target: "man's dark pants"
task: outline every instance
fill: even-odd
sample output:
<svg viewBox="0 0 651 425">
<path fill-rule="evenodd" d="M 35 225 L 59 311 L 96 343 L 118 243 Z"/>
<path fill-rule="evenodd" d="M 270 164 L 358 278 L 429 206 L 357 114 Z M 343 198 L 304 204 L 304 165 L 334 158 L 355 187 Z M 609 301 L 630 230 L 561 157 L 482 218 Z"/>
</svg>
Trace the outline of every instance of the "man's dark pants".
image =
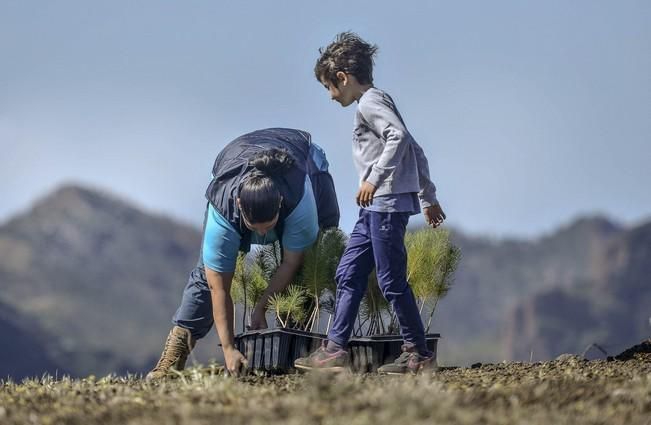
<svg viewBox="0 0 651 425">
<path fill-rule="evenodd" d="M 177 310 L 172 320 L 173 324 L 189 330 L 195 339 L 203 338 L 211 329 L 213 325 L 212 302 L 210 289 L 207 282 L 204 268 L 202 251 L 201 249 L 197 264 L 192 270 L 189 275 L 188 281 L 184 290 L 181 304 Z M 203 227 L 205 229 L 208 211 L 208 206 L 206 206 Z"/>
</svg>

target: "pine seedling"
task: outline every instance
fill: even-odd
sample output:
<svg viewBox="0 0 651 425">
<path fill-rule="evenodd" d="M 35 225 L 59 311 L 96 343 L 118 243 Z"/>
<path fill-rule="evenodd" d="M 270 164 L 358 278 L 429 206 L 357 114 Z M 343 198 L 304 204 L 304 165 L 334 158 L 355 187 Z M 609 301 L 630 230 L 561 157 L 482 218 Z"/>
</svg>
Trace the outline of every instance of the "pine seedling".
<svg viewBox="0 0 651 425">
<path fill-rule="evenodd" d="M 270 263 L 267 258 L 269 255 L 268 250 L 260 249 L 248 255 L 241 253 L 238 256 L 236 266 L 231 287 L 231 296 L 234 302 L 243 304 L 244 308 L 243 317 L 243 328 L 245 325 L 245 318 L 261 298 L 268 285 L 268 276 L 273 275 L 274 269 L 270 272 L 268 269 Z"/>
<path fill-rule="evenodd" d="M 309 317 L 305 325 L 305 330 L 312 331 L 319 320 L 322 295 L 327 292 L 333 294 L 336 292 L 335 276 L 337 265 L 345 248 L 346 236 L 340 229 L 334 228 L 323 231 L 320 231 L 315 243 L 306 251 L 304 261 L 299 281 L 301 286 L 305 288 L 311 300 L 305 305 L 309 312 Z"/>
<path fill-rule="evenodd" d="M 293 327 L 298 327 L 304 322 L 307 317 L 305 308 L 305 304 L 308 299 L 308 295 L 304 287 L 294 285 L 290 285 L 285 291 L 273 295 L 269 300 L 269 307 L 275 312 L 278 323 L 284 328 Z"/>
<path fill-rule="evenodd" d="M 453 275 L 460 259 L 460 249 L 451 243 L 449 231 L 442 229 L 433 230 L 425 228 L 417 231 L 406 233 L 405 244 L 408 252 L 407 279 L 418 302 L 421 314 L 427 305 L 430 311 L 427 328 L 429 329 L 434 311 L 439 300 L 447 294 L 453 282 Z"/>
<path fill-rule="evenodd" d="M 374 270 L 369 277 L 367 290 L 361 302 L 359 311 L 360 321 L 360 328 L 366 327 L 366 336 L 388 333 L 384 322 L 384 318 L 389 312 L 389 304 L 383 295 L 378 284 L 376 272 Z M 361 335 L 363 332 L 363 328 L 358 330 Z"/>
</svg>

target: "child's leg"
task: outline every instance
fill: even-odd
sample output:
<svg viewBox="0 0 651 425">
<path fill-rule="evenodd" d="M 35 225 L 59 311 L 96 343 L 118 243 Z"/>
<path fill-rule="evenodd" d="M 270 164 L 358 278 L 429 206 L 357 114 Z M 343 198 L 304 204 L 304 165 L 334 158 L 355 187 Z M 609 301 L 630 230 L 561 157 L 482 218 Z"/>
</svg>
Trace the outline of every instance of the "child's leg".
<svg viewBox="0 0 651 425">
<path fill-rule="evenodd" d="M 368 277 L 374 266 L 374 261 L 368 223 L 369 212 L 361 209 L 359 218 L 354 228 L 338 266 L 336 274 L 337 285 L 335 311 L 333 324 L 328 334 L 328 339 L 341 347 L 345 347 L 350 337 L 359 308 L 360 303 L 368 284 Z"/>
<path fill-rule="evenodd" d="M 379 286 L 384 296 L 391 304 L 399 322 L 401 333 L 406 343 L 414 345 L 422 353 L 427 352 L 424 329 L 415 298 L 408 284 L 406 277 L 407 255 L 404 243 L 404 238 L 409 217 L 409 213 L 396 213 L 370 212 L 369 225 L 371 235 L 372 247 Z"/>
</svg>

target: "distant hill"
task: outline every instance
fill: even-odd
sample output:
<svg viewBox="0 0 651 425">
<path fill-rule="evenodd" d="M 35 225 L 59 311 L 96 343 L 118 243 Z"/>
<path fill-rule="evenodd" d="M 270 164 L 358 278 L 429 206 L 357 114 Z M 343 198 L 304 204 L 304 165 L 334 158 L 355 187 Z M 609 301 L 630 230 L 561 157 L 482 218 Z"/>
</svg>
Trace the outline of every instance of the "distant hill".
<svg viewBox="0 0 651 425">
<path fill-rule="evenodd" d="M 547 291 L 547 295 L 535 300 L 538 310 L 550 311 L 547 321 L 538 325 L 545 326 L 551 323 L 554 309 L 562 307 L 545 302 L 552 294 L 567 294 L 570 289 L 584 287 L 588 282 L 593 282 L 598 274 L 605 274 L 615 266 L 604 262 L 605 251 L 612 248 L 612 243 L 630 232 L 602 217 L 583 217 L 546 236 L 533 240 L 517 240 L 513 239 L 495 240 L 467 236 L 460 232 L 454 232 L 454 241 L 461 247 L 462 257 L 456 276 L 454 287 L 442 302 L 435 316 L 435 330 L 441 332 L 444 338 L 441 344 L 442 357 L 451 364 L 467 364 L 476 361 L 500 361 L 505 359 L 530 357 L 531 345 L 517 339 L 522 337 L 522 332 L 514 332 L 514 326 L 522 325 L 527 303 L 535 302 L 529 298 L 535 294 Z M 567 339 L 575 338 L 573 322 L 563 322 Z M 637 333 L 624 333 L 631 343 L 638 340 Z M 517 343 L 522 343 L 522 353 L 514 349 Z M 544 358 L 546 352 L 538 350 L 539 358 Z M 585 347 L 578 345 L 572 352 L 580 351 Z M 532 332 L 530 338 L 536 338 L 539 332 Z M 601 292 L 604 288 L 594 288 L 589 290 Z M 651 263 L 651 256 L 647 254 L 646 261 Z M 573 298 L 564 300 L 568 303 L 575 302 Z"/>
<path fill-rule="evenodd" d="M 196 262 L 200 246 L 200 230 L 143 210 L 104 191 L 68 184 L 36 202 L 31 209 L 0 226 L 0 340 L 4 341 L 0 356 L 0 379 L 8 374 L 16 378 L 58 370 L 80 375 L 147 371 L 158 357 L 190 270 Z M 579 219 L 537 240 L 496 240 L 469 236 L 453 230 L 453 238 L 463 252 L 453 289 L 439 305 L 431 331 L 442 333 L 440 356 L 444 364 L 465 364 L 514 358 L 528 360 L 533 350 L 534 359 L 550 358 L 560 351 L 579 352 L 589 343 L 632 345 L 649 334 L 651 224 L 627 229 L 598 216 Z M 202 362 L 219 353 L 214 333 L 193 354 Z M 5 341 L 11 341 L 12 349 L 5 349 Z"/>
<path fill-rule="evenodd" d="M 69 371 L 55 361 L 50 353 L 56 345 L 56 339 L 42 331 L 34 320 L 21 314 L 7 304 L 0 303 L 0 338 L 2 342 L 2 349 L 0 349 L 0 380 L 9 377 L 16 379 L 26 376 L 40 376 L 47 372 L 62 375 Z"/>
<path fill-rule="evenodd" d="M 130 370 L 145 370 L 160 352 L 173 312 L 177 306 L 190 269 L 196 262 L 200 246 L 200 235 L 197 229 L 176 223 L 168 218 L 146 213 L 126 202 L 104 192 L 69 184 L 37 202 L 31 210 L 14 218 L 0 228 L 0 301 L 11 306 L 18 314 L 31 320 L 51 338 L 44 352 L 54 364 L 78 375 Z M 0 336 L 3 340 L 7 330 L 2 326 Z"/>
<path fill-rule="evenodd" d="M 512 359 L 527 360 L 533 352 L 536 359 L 545 359 L 567 352 L 579 352 L 595 342 L 613 356 L 630 345 L 632 341 L 648 338 L 651 333 L 650 321 L 651 317 L 651 222 L 622 232 L 608 241 L 596 257 L 591 278 L 580 282 L 571 287 L 557 287 L 534 294 L 516 306 L 507 322 L 508 329 L 506 346 Z"/>
</svg>

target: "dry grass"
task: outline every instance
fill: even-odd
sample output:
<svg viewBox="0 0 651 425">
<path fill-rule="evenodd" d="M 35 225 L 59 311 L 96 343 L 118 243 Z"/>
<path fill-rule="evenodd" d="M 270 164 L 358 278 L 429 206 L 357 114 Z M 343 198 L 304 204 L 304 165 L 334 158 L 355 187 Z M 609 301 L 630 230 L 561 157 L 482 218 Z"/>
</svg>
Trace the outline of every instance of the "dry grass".
<svg viewBox="0 0 651 425">
<path fill-rule="evenodd" d="M 15 383 L 7 382 L 0 384 L 0 423 L 4 425 L 21 424 L 221 424 L 411 424 L 602 424 L 651 425 L 651 357 L 640 355 L 628 361 L 582 361 L 572 357 L 552 362 L 531 364 L 513 363 L 486 365 L 476 368 L 449 369 L 417 377 L 381 377 L 376 375 L 354 376 L 336 376 L 317 374 L 268 377 L 250 376 L 235 379 L 222 376 L 214 369 L 191 369 L 178 378 L 157 383 L 148 383 L 136 377 L 89 378 L 80 380 L 46 378 Z"/>
</svg>

